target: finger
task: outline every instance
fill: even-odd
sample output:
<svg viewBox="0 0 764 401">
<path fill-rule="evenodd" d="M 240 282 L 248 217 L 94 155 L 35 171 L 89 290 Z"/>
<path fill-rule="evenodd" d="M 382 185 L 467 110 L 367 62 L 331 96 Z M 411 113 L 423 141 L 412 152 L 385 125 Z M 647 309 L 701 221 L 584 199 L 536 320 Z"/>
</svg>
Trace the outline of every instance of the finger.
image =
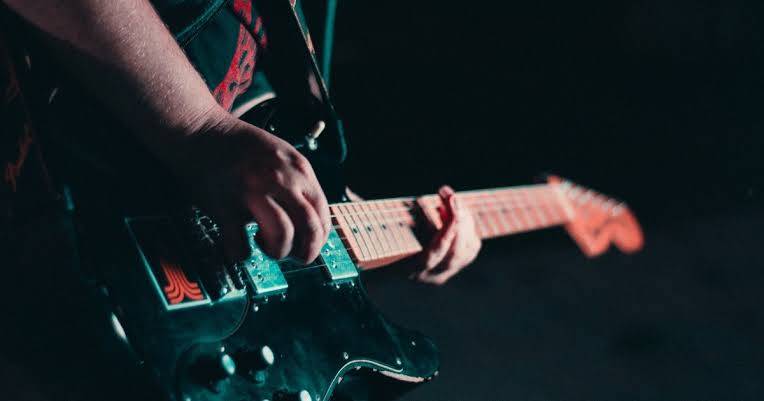
<svg viewBox="0 0 764 401">
<path fill-rule="evenodd" d="M 327 199 L 323 191 L 317 183 L 315 184 L 312 189 L 304 190 L 303 194 L 308 201 L 312 204 L 318 214 L 323 230 L 323 236 L 321 242 L 322 246 L 326 242 L 331 226 L 331 215 Z"/>
<path fill-rule="evenodd" d="M 444 204 L 447 204 L 447 199 L 452 196 L 455 195 L 455 190 L 454 192 L 453 188 L 448 185 L 445 185 L 439 188 L 438 194 L 444 202 Z"/>
<path fill-rule="evenodd" d="M 357 202 L 364 201 L 363 197 L 362 197 L 353 191 L 348 187 L 345 188 L 346 195 L 349 200 L 353 202 Z"/>
<path fill-rule="evenodd" d="M 252 200 L 248 205 L 251 212 L 259 226 L 257 237 L 263 251 L 269 256 L 273 258 L 280 259 L 286 257 L 292 249 L 294 234 L 294 227 L 287 213 L 272 197 L 258 198 Z"/>
<path fill-rule="evenodd" d="M 418 277 L 417 277 L 419 281 L 430 284 L 439 285 L 445 284 L 445 283 L 467 265 L 466 261 L 461 257 L 459 256 L 460 252 L 457 244 L 454 244 L 442 261 L 442 269 L 426 270 L 420 273 Z"/>
<path fill-rule="evenodd" d="M 438 195 L 441 199 L 442 204 L 442 208 L 441 219 L 444 221 L 453 217 L 456 211 L 456 194 L 452 187 L 445 185 L 440 187 L 438 191 Z"/>
<path fill-rule="evenodd" d="M 457 235 L 458 229 L 458 225 L 460 220 L 458 215 L 454 214 L 443 229 L 437 234 L 428 247 L 424 260 L 425 270 L 430 270 L 436 267 L 443 259 L 448 251 L 452 246 Z M 446 203 L 452 207 L 455 201 L 455 197 L 451 196 Z"/>
<path fill-rule="evenodd" d="M 312 261 L 317 257 L 321 247 L 325 241 L 325 237 L 326 229 L 313 205 L 304 197 L 302 193 L 285 192 L 278 199 L 279 204 L 282 205 L 288 214 L 294 228 L 294 242 L 291 255 L 307 263 Z"/>
<path fill-rule="evenodd" d="M 222 237 L 225 257 L 230 261 L 237 262 L 241 261 L 250 257 L 252 250 L 249 245 L 249 241 L 244 227 L 246 220 L 243 213 L 238 214 L 229 212 L 227 208 L 225 212 L 220 213 L 216 216 L 218 221 Z"/>
<path fill-rule="evenodd" d="M 451 247 L 437 269 L 426 270 L 419 273 L 417 277 L 420 281 L 439 285 L 444 283 L 457 273 L 475 260 L 481 248 L 482 243 L 478 237 L 474 235 L 469 235 L 459 231 Z"/>
</svg>

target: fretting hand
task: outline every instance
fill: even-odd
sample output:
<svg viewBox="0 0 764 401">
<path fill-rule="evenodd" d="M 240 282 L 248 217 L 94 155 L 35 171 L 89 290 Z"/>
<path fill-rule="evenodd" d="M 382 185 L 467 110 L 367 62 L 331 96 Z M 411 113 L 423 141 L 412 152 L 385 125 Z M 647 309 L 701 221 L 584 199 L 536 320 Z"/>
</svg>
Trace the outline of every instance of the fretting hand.
<svg viewBox="0 0 764 401">
<path fill-rule="evenodd" d="M 415 275 L 416 279 L 422 282 L 437 285 L 442 285 L 473 261 L 477 256 L 481 248 L 482 242 L 476 230 L 474 219 L 468 208 L 462 205 L 451 187 L 443 185 L 438 192 L 444 206 L 444 223 L 432 240 L 422 253 L 421 257 L 424 267 L 422 271 Z"/>
</svg>

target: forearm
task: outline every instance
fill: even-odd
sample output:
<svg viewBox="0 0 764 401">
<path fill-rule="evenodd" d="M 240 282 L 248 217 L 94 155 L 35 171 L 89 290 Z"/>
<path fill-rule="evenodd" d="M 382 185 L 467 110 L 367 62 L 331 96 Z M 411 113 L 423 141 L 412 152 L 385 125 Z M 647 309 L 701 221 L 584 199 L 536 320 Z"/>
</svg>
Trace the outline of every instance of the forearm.
<svg viewBox="0 0 764 401">
<path fill-rule="evenodd" d="M 4 0 L 12 9 L 50 36 L 56 44 L 56 57 L 92 91 L 95 97 L 106 104 L 116 117 L 120 118 L 146 141 L 148 145 L 160 153 L 167 153 L 170 144 L 182 139 L 184 133 L 196 131 L 210 115 L 219 115 L 221 111 L 205 84 L 164 25 L 148 0 L 123 0 L 115 1 L 81 0 L 64 1 L 58 0 Z"/>
<path fill-rule="evenodd" d="M 280 259 L 289 254 L 306 261 L 314 260 L 328 237 L 330 217 L 327 201 L 309 161 L 287 142 L 261 129 L 237 119 L 220 107 L 147 0 L 4 0 L 16 11 L 48 34 L 57 43 L 58 55 L 94 93 L 133 129 L 189 185 L 195 197 L 194 202 L 203 208 L 219 224 L 228 260 L 238 261 L 250 256 L 249 238 L 245 235 L 244 225 L 254 220 L 263 225 L 257 236 L 268 255 Z"/>
</svg>

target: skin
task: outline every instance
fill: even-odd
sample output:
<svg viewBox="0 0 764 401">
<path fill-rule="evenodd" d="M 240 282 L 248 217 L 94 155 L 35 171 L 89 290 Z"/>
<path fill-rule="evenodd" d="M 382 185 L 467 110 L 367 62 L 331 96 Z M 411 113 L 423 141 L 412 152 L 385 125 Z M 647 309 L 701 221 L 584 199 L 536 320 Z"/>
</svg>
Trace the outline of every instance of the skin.
<svg viewBox="0 0 764 401">
<path fill-rule="evenodd" d="M 446 221 L 443 228 L 437 233 L 421 255 L 423 270 L 415 276 L 417 280 L 428 284 L 441 285 L 445 283 L 473 261 L 477 256 L 482 246 L 482 242 L 478 234 L 472 213 L 466 207 L 462 206 L 453 189 L 449 186 L 444 186 L 439 189 L 438 193 L 446 209 Z"/>
<path fill-rule="evenodd" d="M 104 1 L 100 0 L 3 0 L 8 6 L 49 36 L 51 46 L 58 61 L 76 77 L 162 161 L 193 189 L 199 203 L 220 224 L 227 254 L 230 259 L 237 260 L 247 257 L 248 249 L 242 226 L 253 219 L 261 223 L 262 229 L 259 236 L 263 250 L 272 257 L 281 258 L 290 255 L 307 262 L 315 259 L 328 235 L 330 223 L 328 204 L 309 162 L 288 143 L 255 126 L 243 122 L 219 106 L 205 84 L 147 0 Z M 459 205 L 450 188 L 444 187 L 440 192 L 450 216 L 449 222 L 423 253 L 424 270 L 416 277 L 426 283 L 442 284 L 475 258 L 480 246 L 471 215 Z"/>
<path fill-rule="evenodd" d="M 438 193 L 445 208 L 445 223 L 418 257 L 418 263 L 424 268 L 410 277 L 421 282 L 436 285 L 442 285 L 475 260 L 482 246 L 482 241 L 477 231 L 473 216 L 469 210 L 461 205 L 453 189 L 448 185 L 440 187 Z M 348 198 L 352 201 L 362 201 L 363 199 L 351 190 L 347 189 Z M 428 221 L 432 228 L 436 227 L 435 221 Z"/>
<path fill-rule="evenodd" d="M 196 192 L 199 202 L 221 225 L 226 251 L 230 258 L 236 260 L 248 256 L 243 226 L 253 218 L 262 223 L 261 240 L 264 251 L 272 257 L 280 258 L 290 254 L 305 261 L 314 261 L 327 237 L 330 221 L 327 202 L 309 162 L 288 143 L 259 128 L 239 120 L 218 105 L 208 89 L 147 0 L 104 1 L 100 0 L 6 0 L 7 5 L 48 35 L 59 61 L 120 119 L 163 161 Z"/>
</svg>

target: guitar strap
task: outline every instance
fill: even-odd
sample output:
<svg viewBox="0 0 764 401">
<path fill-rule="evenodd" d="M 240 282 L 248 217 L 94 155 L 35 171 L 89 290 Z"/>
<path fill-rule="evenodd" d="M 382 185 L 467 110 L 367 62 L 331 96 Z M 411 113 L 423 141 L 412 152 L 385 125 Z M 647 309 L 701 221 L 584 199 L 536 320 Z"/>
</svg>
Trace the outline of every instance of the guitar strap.
<svg viewBox="0 0 764 401">
<path fill-rule="evenodd" d="M 315 121 L 323 120 L 327 126 L 320 139 L 322 151 L 329 151 L 339 164 L 345 160 L 347 150 L 341 122 L 336 113 L 324 79 L 319 69 L 311 39 L 297 10 L 295 0 L 261 0 L 256 2 L 257 9 L 262 17 L 268 41 L 268 50 L 264 60 L 266 76 L 278 95 L 280 105 L 295 116 L 306 117 Z"/>
</svg>

